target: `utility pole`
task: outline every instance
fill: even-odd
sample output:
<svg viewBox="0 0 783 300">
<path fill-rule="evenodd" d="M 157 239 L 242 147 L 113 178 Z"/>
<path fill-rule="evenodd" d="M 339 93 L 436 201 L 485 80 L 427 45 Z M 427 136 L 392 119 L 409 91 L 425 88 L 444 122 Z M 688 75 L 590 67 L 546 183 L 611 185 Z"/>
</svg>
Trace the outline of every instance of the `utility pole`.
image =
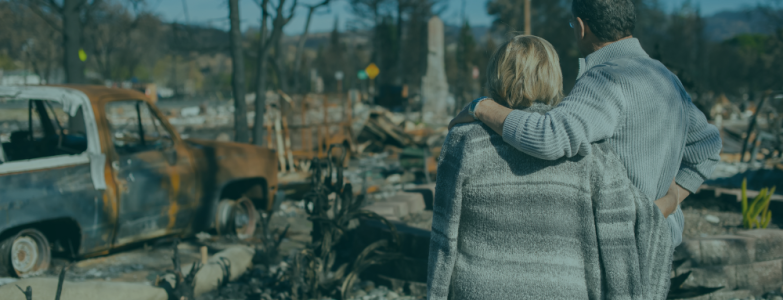
<svg viewBox="0 0 783 300">
<path fill-rule="evenodd" d="M 525 35 L 531 35 L 531 1 L 533 0 L 525 0 L 525 7 L 524 5 L 525 13 L 525 27 L 524 31 Z"/>
</svg>

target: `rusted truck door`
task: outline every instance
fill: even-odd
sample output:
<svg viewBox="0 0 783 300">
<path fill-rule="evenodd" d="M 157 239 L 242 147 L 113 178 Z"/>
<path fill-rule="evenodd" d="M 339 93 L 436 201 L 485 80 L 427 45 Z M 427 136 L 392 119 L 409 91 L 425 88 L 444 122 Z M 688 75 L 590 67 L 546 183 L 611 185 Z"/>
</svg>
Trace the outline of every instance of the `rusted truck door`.
<svg viewBox="0 0 783 300">
<path fill-rule="evenodd" d="M 119 211 L 115 246 L 121 245 L 174 233 L 189 225 L 194 206 L 187 203 L 188 194 L 193 193 L 195 181 L 194 173 L 187 153 L 182 153 L 182 148 L 175 140 L 175 135 L 160 120 L 145 101 L 116 101 L 107 103 L 105 108 L 114 152 L 110 157 L 112 170 L 119 192 Z"/>
</svg>

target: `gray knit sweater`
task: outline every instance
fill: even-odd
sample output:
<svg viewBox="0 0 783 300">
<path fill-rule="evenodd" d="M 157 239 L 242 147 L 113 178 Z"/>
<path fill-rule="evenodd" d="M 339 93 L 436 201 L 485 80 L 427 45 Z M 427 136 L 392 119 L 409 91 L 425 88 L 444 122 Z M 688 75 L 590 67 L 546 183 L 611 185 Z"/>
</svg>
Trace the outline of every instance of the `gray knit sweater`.
<svg viewBox="0 0 783 300">
<path fill-rule="evenodd" d="M 428 299 L 663 299 L 668 291 L 672 256 L 670 232 L 659 209 L 631 183 L 620 160 L 606 142 L 590 145 L 591 155 L 554 160 L 543 160 L 522 153 L 503 141 L 502 137 L 480 123 L 455 126 L 448 136 L 442 150 L 438 171 L 429 259 L 428 282 Z"/>
<path fill-rule="evenodd" d="M 549 160 L 590 154 L 592 148 L 591 143 L 607 139 L 623 162 L 633 183 L 652 201 L 664 197 L 675 175 L 677 184 L 694 193 L 712 172 L 717 164 L 722 144 L 717 128 L 707 123 L 705 116 L 696 108 L 677 77 L 658 61 L 650 58 L 640 45 L 638 39 L 628 39 L 613 43 L 586 57 L 581 68 L 579 78 L 573 90 L 558 107 L 543 115 L 516 110 L 506 118 L 503 130 L 504 140 L 519 150 L 533 156 Z M 682 211 L 678 208 L 668 219 L 674 246 L 681 244 L 684 221 Z"/>
</svg>

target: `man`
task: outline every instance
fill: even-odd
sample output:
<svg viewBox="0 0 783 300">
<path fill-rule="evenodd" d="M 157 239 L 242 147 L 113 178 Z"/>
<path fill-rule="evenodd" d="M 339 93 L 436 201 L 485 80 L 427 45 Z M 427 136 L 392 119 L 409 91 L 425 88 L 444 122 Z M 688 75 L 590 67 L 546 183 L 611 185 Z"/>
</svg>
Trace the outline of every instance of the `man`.
<svg viewBox="0 0 783 300">
<path fill-rule="evenodd" d="M 676 211 L 666 218 L 672 232 L 673 248 L 681 243 L 684 219 L 679 203 L 698 188 L 715 168 L 722 144 L 717 128 L 707 123 L 705 116 L 694 105 L 677 77 L 658 61 L 651 59 L 632 35 L 636 18 L 632 0 L 573 0 L 571 24 L 580 50 L 587 58 L 580 60 L 580 72 L 577 82 L 570 95 L 563 100 L 560 105 L 544 115 L 506 108 L 487 98 L 475 100 L 452 121 L 450 128 L 456 124 L 479 120 L 503 136 L 505 141 L 524 153 L 547 160 L 590 154 L 590 143 L 607 139 L 623 161 L 632 182 L 649 198 L 676 203 Z M 663 197 L 671 189 L 676 196 Z"/>
</svg>

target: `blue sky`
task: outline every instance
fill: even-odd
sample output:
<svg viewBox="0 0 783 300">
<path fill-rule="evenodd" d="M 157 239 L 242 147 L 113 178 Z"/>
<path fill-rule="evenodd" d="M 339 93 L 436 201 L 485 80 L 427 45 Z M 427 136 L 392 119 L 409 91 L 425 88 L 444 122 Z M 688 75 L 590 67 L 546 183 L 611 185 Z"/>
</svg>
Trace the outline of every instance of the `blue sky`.
<svg viewBox="0 0 783 300">
<path fill-rule="evenodd" d="M 175 21 L 183 23 L 187 21 L 184 7 L 186 4 L 190 23 L 207 24 L 217 27 L 228 28 L 227 18 L 228 14 L 227 0 L 149 0 L 149 4 L 151 9 L 159 14 L 167 21 Z M 353 18 L 347 0 L 333 0 L 330 11 L 322 10 L 320 14 L 314 16 L 310 32 L 332 31 L 335 18 L 339 17 L 341 30 L 345 28 L 347 23 Z M 691 2 L 700 6 L 702 14 L 706 16 L 725 10 L 733 10 L 755 5 L 760 0 L 690 0 Z M 492 22 L 492 18 L 486 12 L 486 0 L 465 0 L 465 13 L 473 26 L 488 25 Z M 260 18 L 260 10 L 253 0 L 240 0 L 240 15 L 244 29 L 248 26 L 258 26 Z M 458 23 L 461 18 L 462 0 L 449 0 L 446 9 L 441 15 L 446 23 Z M 300 8 L 294 18 L 285 29 L 286 34 L 293 35 L 300 34 L 304 27 L 306 16 L 306 8 Z M 681 6 L 686 0 L 659 0 L 669 12 Z M 300 0 L 300 3 L 311 3 L 320 2 L 319 0 Z M 532 0 L 536 1 L 550 1 L 548 0 Z"/>
</svg>

